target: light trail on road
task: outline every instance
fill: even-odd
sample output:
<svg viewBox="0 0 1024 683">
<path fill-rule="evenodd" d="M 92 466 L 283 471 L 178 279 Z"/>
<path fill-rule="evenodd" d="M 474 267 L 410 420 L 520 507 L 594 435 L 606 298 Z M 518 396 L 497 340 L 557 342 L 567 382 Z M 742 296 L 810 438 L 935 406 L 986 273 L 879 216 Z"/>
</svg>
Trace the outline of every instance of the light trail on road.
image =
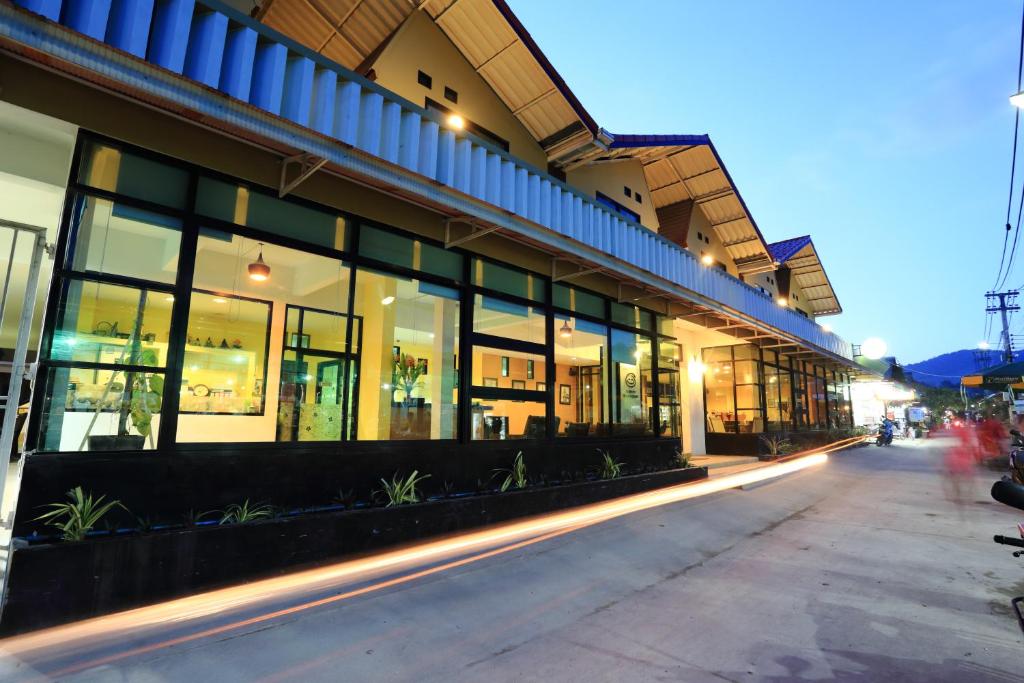
<svg viewBox="0 0 1024 683">
<path fill-rule="evenodd" d="M 827 462 L 828 454 L 854 444 L 860 437 L 793 455 L 782 461 L 715 478 L 685 483 L 507 523 L 277 577 L 270 578 L 16 636 L 0 641 L 0 655 L 30 660 L 41 666 L 50 654 L 65 660 L 80 653 L 82 658 L 48 674 L 56 676 L 67 675 L 109 663 L 260 624 L 264 622 L 383 590 L 543 542 L 617 517 L 779 477 Z M 197 630 L 104 655 L 87 655 L 143 636 L 157 630 L 185 629 L 194 623 Z M 229 618 L 232 612 L 257 609 L 270 606 L 265 612 L 202 628 L 198 622 L 202 619 Z M 331 590 L 342 592 L 310 600 L 302 597 Z M 281 603 L 290 600 L 303 600 L 287 607 L 272 608 L 269 603 Z M 367 585 L 351 587 L 369 581 Z"/>
</svg>

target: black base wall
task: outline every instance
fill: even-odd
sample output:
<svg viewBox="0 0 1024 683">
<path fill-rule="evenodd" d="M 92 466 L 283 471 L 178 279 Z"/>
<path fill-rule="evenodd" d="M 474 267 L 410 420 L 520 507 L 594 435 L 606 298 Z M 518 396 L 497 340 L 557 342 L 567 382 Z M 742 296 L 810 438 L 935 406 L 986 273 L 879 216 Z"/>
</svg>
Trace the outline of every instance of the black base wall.
<svg viewBox="0 0 1024 683">
<path fill-rule="evenodd" d="M 137 516 L 156 524 L 179 524 L 187 511 L 221 510 L 231 503 L 262 502 L 287 510 L 330 505 L 344 492 L 359 501 L 370 502 L 373 492 L 382 489 L 380 479 L 409 474 L 414 470 L 431 476 L 420 485 L 426 496 L 450 492 L 471 492 L 494 489 L 503 477 L 494 470 L 510 468 L 517 452 L 522 450 L 528 478 L 543 483 L 578 481 L 598 469 L 602 458 L 597 449 L 606 450 L 624 465 L 623 474 L 672 469 L 678 440 L 652 438 L 607 440 L 590 439 L 537 442 L 488 441 L 462 445 L 452 442 L 406 442 L 257 446 L 226 444 L 218 448 L 184 449 L 170 453 L 148 452 L 33 454 L 26 458 L 14 529 L 15 536 L 50 535 L 54 530 L 32 520 L 44 511 L 41 506 L 63 500 L 68 490 L 80 485 L 85 492 L 121 501 L 130 512 L 113 511 L 107 521 L 129 529 L 138 526 Z"/>
<path fill-rule="evenodd" d="M 523 516 L 571 507 L 706 477 L 706 468 L 689 468 L 619 478 L 439 501 L 409 506 L 312 514 L 240 524 L 90 539 L 86 541 L 16 546 L 12 555 L 7 596 L 0 632 L 11 634 L 155 602 L 201 590 L 281 573 L 286 569 L 313 565 L 356 553 Z"/>
</svg>

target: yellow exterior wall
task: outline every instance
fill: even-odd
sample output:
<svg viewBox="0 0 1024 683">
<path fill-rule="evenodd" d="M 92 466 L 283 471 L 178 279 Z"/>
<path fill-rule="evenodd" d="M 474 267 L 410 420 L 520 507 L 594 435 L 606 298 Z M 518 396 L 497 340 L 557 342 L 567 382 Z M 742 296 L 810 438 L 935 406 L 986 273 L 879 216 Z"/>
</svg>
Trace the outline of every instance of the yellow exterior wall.
<svg viewBox="0 0 1024 683">
<path fill-rule="evenodd" d="M 566 174 L 568 184 L 594 198 L 598 190 L 626 208 L 639 214 L 641 218 L 641 224 L 655 231 L 659 230 L 659 224 L 640 161 L 636 160 L 595 163 L 572 170 Z M 627 198 L 624 193 L 624 186 L 628 186 L 634 194 Z M 634 196 L 638 190 L 642 198 L 638 203 Z"/>
<path fill-rule="evenodd" d="M 708 253 L 719 263 L 724 264 L 728 272 L 735 277 L 738 277 L 738 272 L 734 263 L 707 218 L 698 206 L 692 213 L 687 242 L 689 250 L 699 259 L 703 254 Z M 709 243 L 698 239 L 697 232 L 709 239 Z"/>
<path fill-rule="evenodd" d="M 813 309 L 810 303 L 806 298 L 803 291 L 797 283 L 795 279 L 791 275 L 790 294 L 789 303 L 790 307 L 803 311 L 812 319 L 814 319 Z"/>
<path fill-rule="evenodd" d="M 372 64 L 378 84 L 423 107 L 427 96 L 509 142 L 511 154 L 542 170 L 547 169 L 547 157 L 538 143 L 489 86 L 475 71 L 448 38 L 423 11 L 412 13 Z M 432 88 L 428 89 L 417 82 L 418 70 L 432 76 Z M 453 103 L 443 97 L 445 85 L 458 92 L 458 104 Z"/>
</svg>

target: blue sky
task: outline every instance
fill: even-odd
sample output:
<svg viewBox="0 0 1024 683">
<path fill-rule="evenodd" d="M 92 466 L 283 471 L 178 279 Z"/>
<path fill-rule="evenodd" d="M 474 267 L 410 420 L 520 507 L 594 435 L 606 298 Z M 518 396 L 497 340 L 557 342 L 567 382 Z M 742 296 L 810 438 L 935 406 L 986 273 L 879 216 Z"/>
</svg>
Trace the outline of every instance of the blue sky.
<svg viewBox="0 0 1024 683">
<path fill-rule="evenodd" d="M 994 285 L 1004 231 L 1014 113 L 1006 98 L 1015 91 L 1021 5 L 1019 0 L 784 1 L 637 0 L 630 3 L 596 0 L 509 0 L 510 5 L 599 125 L 615 133 L 709 133 L 765 237 L 771 241 L 810 233 L 846 312 L 829 320 L 837 332 L 855 344 L 870 336 L 882 336 L 902 363 L 919 361 L 947 351 L 975 346 L 984 333 L 984 293 Z M 1024 284 L 1024 234 L 1015 267 L 1006 287 Z M 1015 332 L 1024 332 L 1024 313 L 1014 321 Z"/>
</svg>

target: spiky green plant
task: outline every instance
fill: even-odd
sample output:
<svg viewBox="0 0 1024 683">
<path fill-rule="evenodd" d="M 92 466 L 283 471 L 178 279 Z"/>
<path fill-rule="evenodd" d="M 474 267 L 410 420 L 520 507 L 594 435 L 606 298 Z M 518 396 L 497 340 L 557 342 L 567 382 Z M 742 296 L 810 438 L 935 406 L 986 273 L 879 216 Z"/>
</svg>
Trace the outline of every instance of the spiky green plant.
<svg viewBox="0 0 1024 683">
<path fill-rule="evenodd" d="M 190 509 L 182 515 L 182 521 L 186 527 L 194 527 L 200 522 L 209 517 L 220 514 L 218 511 L 212 510 L 200 512 L 193 509 Z"/>
<path fill-rule="evenodd" d="M 676 463 L 679 468 L 687 468 L 691 466 L 691 462 L 689 454 L 683 453 L 680 448 L 675 448 L 675 457 Z"/>
<path fill-rule="evenodd" d="M 600 475 L 602 479 L 614 479 L 620 477 L 623 463 L 615 461 L 608 451 L 604 451 L 597 449 L 602 456 Z"/>
<path fill-rule="evenodd" d="M 243 523 L 271 517 L 273 513 L 273 509 L 270 505 L 258 503 L 250 503 L 249 498 L 242 502 L 244 503 L 228 505 L 223 512 L 219 524 Z"/>
<path fill-rule="evenodd" d="M 792 449 L 793 445 L 788 439 L 785 434 L 765 434 L 760 436 L 760 440 L 764 445 L 767 450 L 769 455 L 776 457 L 789 453 Z"/>
<path fill-rule="evenodd" d="M 52 510 L 37 517 L 34 521 L 44 521 L 47 525 L 61 529 L 62 539 L 68 541 L 81 541 L 111 509 L 117 507 L 127 510 L 118 500 L 104 502 L 105 495 L 94 499 L 91 492 L 85 495 L 80 486 L 67 491 L 68 502 L 57 502 L 46 505 Z"/>
<path fill-rule="evenodd" d="M 502 483 L 499 490 L 505 493 L 509 488 L 524 489 L 527 485 L 526 470 L 522 452 L 520 450 L 516 455 L 511 469 L 498 469 L 494 470 L 496 475 L 501 474 L 506 474 L 505 478 Z"/>
<path fill-rule="evenodd" d="M 396 471 L 390 482 L 382 478 L 383 492 L 387 499 L 387 507 L 416 503 L 420 502 L 420 496 L 417 487 L 418 483 L 430 477 L 430 475 L 417 476 L 419 471 L 415 470 L 407 477 L 401 478 Z"/>
</svg>

